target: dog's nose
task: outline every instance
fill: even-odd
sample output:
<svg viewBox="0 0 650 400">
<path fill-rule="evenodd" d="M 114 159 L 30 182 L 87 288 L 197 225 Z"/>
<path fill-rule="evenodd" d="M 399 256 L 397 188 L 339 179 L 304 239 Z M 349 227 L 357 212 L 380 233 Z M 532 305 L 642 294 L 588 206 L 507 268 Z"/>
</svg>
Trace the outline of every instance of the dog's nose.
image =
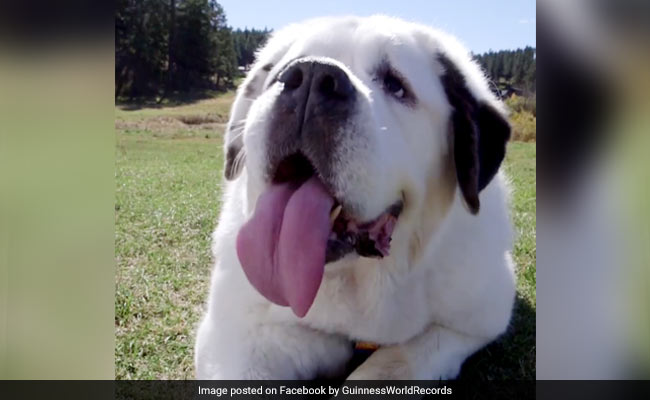
<svg viewBox="0 0 650 400">
<path fill-rule="evenodd" d="M 340 101 L 350 100 L 353 96 L 355 92 L 354 86 L 345 71 L 339 67 L 331 63 L 325 61 L 311 60 L 296 60 L 283 71 L 277 80 L 284 83 L 284 87 L 283 92 L 293 95 L 314 97 L 315 101 L 333 100 Z"/>
<path fill-rule="evenodd" d="M 269 176 L 275 175 L 275 168 L 281 160 L 293 153 L 300 152 L 304 154 L 323 177 L 331 176 L 334 170 L 332 157 L 341 141 L 341 136 L 351 134 L 352 129 L 341 129 L 349 126 L 351 121 L 358 109 L 358 103 L 361 97 L 348 72 L 337 61 L 326 58 L 308 57 L 292 61 L 276 78 L 281 85 L 280 92 L 274 102 L 270 123 L 268 140 Z"/>
</svg>

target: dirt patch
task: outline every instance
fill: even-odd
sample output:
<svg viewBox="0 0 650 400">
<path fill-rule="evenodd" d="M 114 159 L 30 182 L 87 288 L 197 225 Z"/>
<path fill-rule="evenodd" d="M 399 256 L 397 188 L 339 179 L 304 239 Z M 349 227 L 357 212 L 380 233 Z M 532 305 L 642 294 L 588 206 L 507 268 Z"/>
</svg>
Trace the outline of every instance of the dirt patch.
<svg viewBox="0 0 650 400">
<path fill-rule="evenodd" d="M 208 133 L 222 134 L 227 124 L 223 117 L 207 114 L 209 115 L 192 115 L 170 116 L 157 116 L 134 120 L 129 120 L 119 119 L 115 121 L 115 129 L 125 131 L 145 131 L 153 133 L 156 137 L 180 137 L 200 135 L 202 136 Z"/>
<path fill-rule="evenodd" d="M 115 129 L 126 130 L 143 130 L 155 132 L 160 131 L 164 131 L 172 129 L 182 129 L 187 128 L 185 124 L 174 117 L 162 116 L 153 117 L 135 120 L 116 120 L 115 125 Z"/>
<path fill-rule="evenodd" d="M 175 117 L 179 121 L 187 125 L 198 125 L 218 123 L 227 123 L 227 118 L 218 114 L 195 114 L 193 115 L 183 115 Z"/>
</svg>

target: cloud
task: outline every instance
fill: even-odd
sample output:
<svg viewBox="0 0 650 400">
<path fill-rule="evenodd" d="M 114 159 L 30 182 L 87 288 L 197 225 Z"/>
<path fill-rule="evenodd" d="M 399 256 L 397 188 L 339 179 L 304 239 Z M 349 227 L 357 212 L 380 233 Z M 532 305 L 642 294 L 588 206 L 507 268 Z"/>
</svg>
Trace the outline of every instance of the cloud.
<svg viewBox="0 0 650 400">
<path fill-rule="evenodd" d="M 518 20 L 519 25 L 520 24 L 528 24 L 535 23 L 535 19 L 532 19 L 522 18 Z"/>
</svg>

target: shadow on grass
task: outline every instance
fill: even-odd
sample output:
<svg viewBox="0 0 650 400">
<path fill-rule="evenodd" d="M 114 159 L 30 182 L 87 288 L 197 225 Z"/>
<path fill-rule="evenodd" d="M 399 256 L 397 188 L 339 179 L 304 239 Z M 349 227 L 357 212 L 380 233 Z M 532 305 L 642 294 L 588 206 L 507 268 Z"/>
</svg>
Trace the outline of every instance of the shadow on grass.
<svg viewBox="0 0 650 400">
<path fill-rule="evenodd" d="M 233 89 L 233 87 L 228 87 L 218 90 L 205 90 L 185 92 L 174 92 L 161 97 L 143 97 L 139 98 L 119 97 L 115 99 L 116 106 L 125 111 L 136 111 L 145 108 L 154 108 L 173 107 L 192 104 L 204 100 L 218 97 Z"/>
<path fill-rule="evenodd" d="M 518 294 L 515 303 L 510 325 L 506 333 L 499 339 L 475 354 L 464 363 L 458 379 L 462 381 L 493 380 L 534 380 L 536 375 L 536 309 L 524 298 Z"/>
<path fill-rule="evenodd" d="M 476 353 L 465 361 L 455 384 L 465 387 L 473 387 L 473 389 L 464 394 L 462 398 L 483 398 L 481 391 L 485 389 L 489 391 L 498 389 L 505 396 L 501 398 L 520 398 L 522 391 L 529 391 L 535 387 L 529 383 L 535 380 L 536 370 L 536 310 L 525 298 L 517 294 L 510 325 L 506 333 L 496 341 Z M 346 367 L 346 376 L 351 373 L 369 357 L 371 352 L 360 354 L 355 354 Z M 342 384 L 345 377 L 338 377 L 330 381 L 333 384 Z M 519 385 L 508 387 L 507 381 L 520 381 Z M 481 386 L 473 386 L 478 382 L 482 382 Z M 496 386 L 488 382 L 499 382 Z M 508 389 L 513 391 L 510 393 L 506 393 Z"/>
</svg>

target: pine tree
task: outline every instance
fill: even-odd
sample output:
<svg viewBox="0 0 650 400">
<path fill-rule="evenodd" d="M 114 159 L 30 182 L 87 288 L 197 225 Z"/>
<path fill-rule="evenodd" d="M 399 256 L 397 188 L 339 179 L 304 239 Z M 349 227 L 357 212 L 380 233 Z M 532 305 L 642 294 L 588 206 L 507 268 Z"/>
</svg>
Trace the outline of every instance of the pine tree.
<svg viewBox="0 0 650 400">
<path fill-rule="evenodd" d="M 189 91 L 197 89 L 213 88 L 231 84 L 237 72 L 237 55 L 231 30 L 227 25 L 224 9 L 214 0 L 118 0 L 115 21 L 115 68 L 116 96 L 141 97 L 155 96 L 176 91 Z"/>
<path fill-rule="evenodd" d="M 530 93 L 535 91 L 536 68 L 535 67 L 535 49 L 531 47 L 527 47 L 524 49 L 510 50 L 506 50 L 495 52 L 491 51 L 474 57 L 481 66 L 486 75 L 501 89 L 512 88 Z"/>
</svg>

